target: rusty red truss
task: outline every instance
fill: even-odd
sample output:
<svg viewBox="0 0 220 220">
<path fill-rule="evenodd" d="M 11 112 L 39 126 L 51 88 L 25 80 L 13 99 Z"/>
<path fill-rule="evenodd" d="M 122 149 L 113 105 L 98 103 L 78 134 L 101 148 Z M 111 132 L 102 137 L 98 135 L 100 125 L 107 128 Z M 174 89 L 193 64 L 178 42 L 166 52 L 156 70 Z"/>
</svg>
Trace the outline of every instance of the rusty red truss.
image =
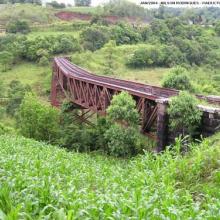
<svg viewBox="0 0 220 220">
<path fill-rule="evenodd" d="M 108 77 L 96 75 L 73 64 L 66 58 L 59 57 L 54 59 L 51 95 L 51 102 L 53 106 L 59 106 L 63 99 L 67 99 L 82 108 L 101 114 L 105 114 L 113 96 L 123 91 L 127 91 L 133 97 L 136 102 L 137 109 L 140 115 L 140 123 L 142 132 L 154 137 L 159 135 L 151 135 L 159 132 L 157 121 L 162 119 L 159 117 L 158 110 L 159 106 L 156 100 L 167 98 L 178 95 L 179 91 L 178 90 L 163 88 L 156 86 L 148 85 L 140 83 Z M 210 101 L 220 103 L 220 100 L 212 97 Z M 197 96 L 202 99 L 207 99 L 207 97 L 201 96 Z"/>
</svg>

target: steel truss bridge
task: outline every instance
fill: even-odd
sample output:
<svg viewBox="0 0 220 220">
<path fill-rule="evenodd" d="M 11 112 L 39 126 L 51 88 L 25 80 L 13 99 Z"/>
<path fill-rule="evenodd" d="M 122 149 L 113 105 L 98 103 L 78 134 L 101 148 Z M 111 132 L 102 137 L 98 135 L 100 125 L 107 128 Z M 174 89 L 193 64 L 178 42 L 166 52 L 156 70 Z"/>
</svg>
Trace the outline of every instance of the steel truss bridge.
<svg viewBox="0 0 220 220">
<path fill-rule="evenodd" d="M 51 94 L 51 102 L 53 106 L 59 106 L 64 99 L 66 99 L 73 103 L 80 109 L 82 109 L 81 115 L 77 115 L 81 122 L 90 123 L 88 118 L 95 113 L 103 115 L 106 113 L 106 110 L 110 104 L 112 97 L 122 91 L 127 91 L 133 98 L 136 102 L 136 107 L 140 116 L 140 124 L 141 132 L 157 140 L 160 150 L 164 147 L 165 143 L 167 122 L 167 115 L 164 108 L 164 102 L 162 101 L 174 96 L 178 95 L 179 91 L 178 90 L 170 89 L 124 80 L 103 76 L 96 75 L 70 62 L 68 58 L 58 57 L 54 59 L 53 68 L 53 72 Z M 220 104 L 220 98 L 212 96 L 208 97 L 198 95 L 198 98 L 207 100 L 207 101 Z"/>
</svg>

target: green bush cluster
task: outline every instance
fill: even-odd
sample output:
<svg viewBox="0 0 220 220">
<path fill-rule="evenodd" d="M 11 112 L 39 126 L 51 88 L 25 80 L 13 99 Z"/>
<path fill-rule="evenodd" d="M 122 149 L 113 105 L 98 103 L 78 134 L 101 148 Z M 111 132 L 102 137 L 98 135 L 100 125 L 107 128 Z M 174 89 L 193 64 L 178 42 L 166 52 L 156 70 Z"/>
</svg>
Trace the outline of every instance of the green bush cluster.
<svg viewBox="0 0 220 220">
<path fill-rule="evenodd" d="M 66 109 L 72 109 L 72 105 L 64 104 L 64 108 L 62 112 L 61 117 L 60 137 L 57 143 L 61 146 L 73 150 L 80 152 L 95 151 L 100 151 L 113 156 L 120 157 L 128 157 L 133 156 L 140 152 L 145 148 L 144 141 L 139 133 L 138 127 L 138 123 L 139 117 L 135 106 L 135 102 L 129 94 L 125 92 L 123 92 L 118 95 L 113 97 L 111 104 L 107 111 L 107 118 L 98 117 L 97 123 L 94 127 L 90 128 L 84 126 L 71 121 L 75 114 L 78 114 L 77 110 L 73 110 L 69 111 Z"/>
<path fill-rule="evenodd" d="M 89 27 L 82 31 L 81 36 L 82 41 L 84 49 L 85 49 L 89 50 L 94 51 L 103 47 L 109 40 L 110 39 L 109 34 L 109 30 L 107 27 L 103 26 L 92 25 L 94 26 L 90 27 Z"/>
<path fill-rule="evenodd" d="M 165 75 L 163 79 L 162 86 L 166 88 L 171 88 L 179 90 L 186 90 L 192 92 L 193 92 L 194 89 L 192 84 L 188 73 L 186 69 L 182 67 L 175 67 L 170 70 L 168 74 Z"/>
<path fill-rule="evenodd" d="M 178 18 L 163 19 L 165 20 L 158 19 L 154 19 L 149 26 L 139 27 L 134 26 L 121 22 L 112 26 L 94 25 L 82 31 L 81 37 L 84 48 L 93 51 L 101 48 L 110 40 L 115 40 L 117 45 L 128 44 L 133 44 L 143 42 L 158 45 L 153 48 L 139 48 L 128 62 L 130 66 L 138 67 L 149 66 L 164 66 L 168 67 L 180 64 L 200 65 L 205 63 L 209 63 L 215 66 L 218 66 L 218 57 L 217 53 L 213 53 L 213 49 L 218 48 L 218 44 L 217 41 L 213 41 L 213 37 L 205 33 L 199 26 L 193 25 L 188 25 L 186 22 L 182 21 Z"/>
<path fill-rule="evenodd" d="M 78 51 L 80 50 L 80 46 L 78 41 L 73 37 L 69 35 L 48 36 L 44 37 L 37 37 L 32 39 L 28 39 L 24 36 L 11 35 L 7 35 L 0 38 L 0 47 L 1 53 L 1 57 L 4 57 L 4 61 L 7 59 L 7 62 L 5 62 L 8 66 L 10 62 L 17 62 L 21 59 L 25 59 L 31 61 L 35 61 L 39 62 L 41 60 L 41 63 L 44 63 L 48 60 L 51 55 L 53 55 Z M 45 61 L 43 62 L 41 59 L 42 57 Z"/>
<path fill-rule="evenodd" d="M 18 110 L 17 117 L 17 126 L 21 134 L 26 137 L 33 138 L 37 140 L 47 141 L 51 143 L 53 143 L 56 139 L 59 126 L 59 114 L 58 110 L 42 103 L 31 93 L 26 93 L 26 94 L 20 105 L 19 112 Z"/>
<path fill-rule="evenodd" d="M 11 116 L 15 116 L 16 113 L 24 97 L 26 92 L 30 92 L 31 90 L 30 86 L 26 85 L 23 85 L 20 81 L 16 80 L 14 80 L 10 82 L 9 87 L 7 91 L 7 96 L 9 99 L 7 102 L 6 109 L 6 113 Z"/>
<path fill-rule="evenodd" d="M 0 123 L 0 135 L 8 134 L 13 135 L 11 134 L 15 134 L 15 132 L 13 128 L 5 126 L 3 123 Z"/>
<path fill-rule="evenodd" d="M 184 55 L 181 52 L 177 47 L 173 46 L 145 46 L 147 47 L 142 47 L 134 51 L 133 55 L 128 59 L 127 64 L 129 66 L 138 68 L 138 67 L 159 66 L 169 67 L 180 64 L 184 63 L 185 59 Z"/>
<path fill-rule="evenodd" d="M 180 133 L 183 137 L 187 135 L 194 136 L 201 123 L 202 112 L 198 109 L 198 102 L 196 98 L 192 95 L 185 91 L 181 91 L 179 95 L 172 98 L 170 103 L 169 104 L 168 110 L 170 125 L 171 130 L 175 133 Z"/>
<path fill-rule="evenodd" d="M 27 22 L 25 21 L 17 20 L 13 20 L 11 21 L 7 24 L 6 31 L 8 33 L 12 33 L 14 34 L 19 33 L 26 34 L 30 32 L 30 28 Z"/>
</svg>

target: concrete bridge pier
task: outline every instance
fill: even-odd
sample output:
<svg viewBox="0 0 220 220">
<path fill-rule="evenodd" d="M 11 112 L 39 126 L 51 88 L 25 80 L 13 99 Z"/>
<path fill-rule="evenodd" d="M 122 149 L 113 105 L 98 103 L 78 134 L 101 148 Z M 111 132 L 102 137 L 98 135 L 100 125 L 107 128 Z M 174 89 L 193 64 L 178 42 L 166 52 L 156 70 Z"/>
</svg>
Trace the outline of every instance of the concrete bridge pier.
<svg viewBox="0 0 220 220">
<path fill-rule="evenodd" d="M 167 110 L 168 106 L 168 101 L 170 100 L 165 98 L 163 99 L 157 99 L 156 101 L 158 109 L 157 120 L 157 152 L 159 152 L 163 151 L 168 144 L 169 131 L 168 129 L 169 125 L 168 127 L 169 122 Z"/>
</svg>

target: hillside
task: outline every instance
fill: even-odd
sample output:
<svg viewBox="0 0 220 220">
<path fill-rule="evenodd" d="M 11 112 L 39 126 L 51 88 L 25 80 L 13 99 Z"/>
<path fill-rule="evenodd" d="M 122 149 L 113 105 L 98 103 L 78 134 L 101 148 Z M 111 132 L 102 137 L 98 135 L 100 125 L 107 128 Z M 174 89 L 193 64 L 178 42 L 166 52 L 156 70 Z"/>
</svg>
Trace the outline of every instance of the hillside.
<svg viewBox="0 0 220 220">
<path fill-rule="evenodd" d="M 178 219 L 215 219 L 219 217 L 219 180 L 220 172 L 218 159 L 220 155 L 220 134 L 213 138 L 202 142 L 199 146 L 193 145 L 192 152 L 183 157 L 177 153 L 175 157 L 168 152 L 158 156 L 147 154 L 131 160 L 120 160 L 94 154 L 71 153 L 59 148 L 42 143 L 20 137 L 0 136 L 0 162 L 1 166 L 0 179 L 0 216 L 4 218 L 22 219 L 26 218 L 41 219 L 45 218 L 54 219 L 129 219 L 132 215 L 132 219 L 162 219 L 167 218 Z M 214 147 L 209 148 L 210 144 Z"/>
<path fill-rule="evenodd" d="M 43 8 L 43 7 L 31 4 L 15 4 L 11 5 L 0 5 L 0 24 L 5 25 L 9 22 L 7 21 L 20 19 L 28 21 L 31 25 L 38 24 L 47 24 L 55 21 L 56 19 L 55 15 L 54 17 L 54 12 L 50 9 Z"/>
</svg>

